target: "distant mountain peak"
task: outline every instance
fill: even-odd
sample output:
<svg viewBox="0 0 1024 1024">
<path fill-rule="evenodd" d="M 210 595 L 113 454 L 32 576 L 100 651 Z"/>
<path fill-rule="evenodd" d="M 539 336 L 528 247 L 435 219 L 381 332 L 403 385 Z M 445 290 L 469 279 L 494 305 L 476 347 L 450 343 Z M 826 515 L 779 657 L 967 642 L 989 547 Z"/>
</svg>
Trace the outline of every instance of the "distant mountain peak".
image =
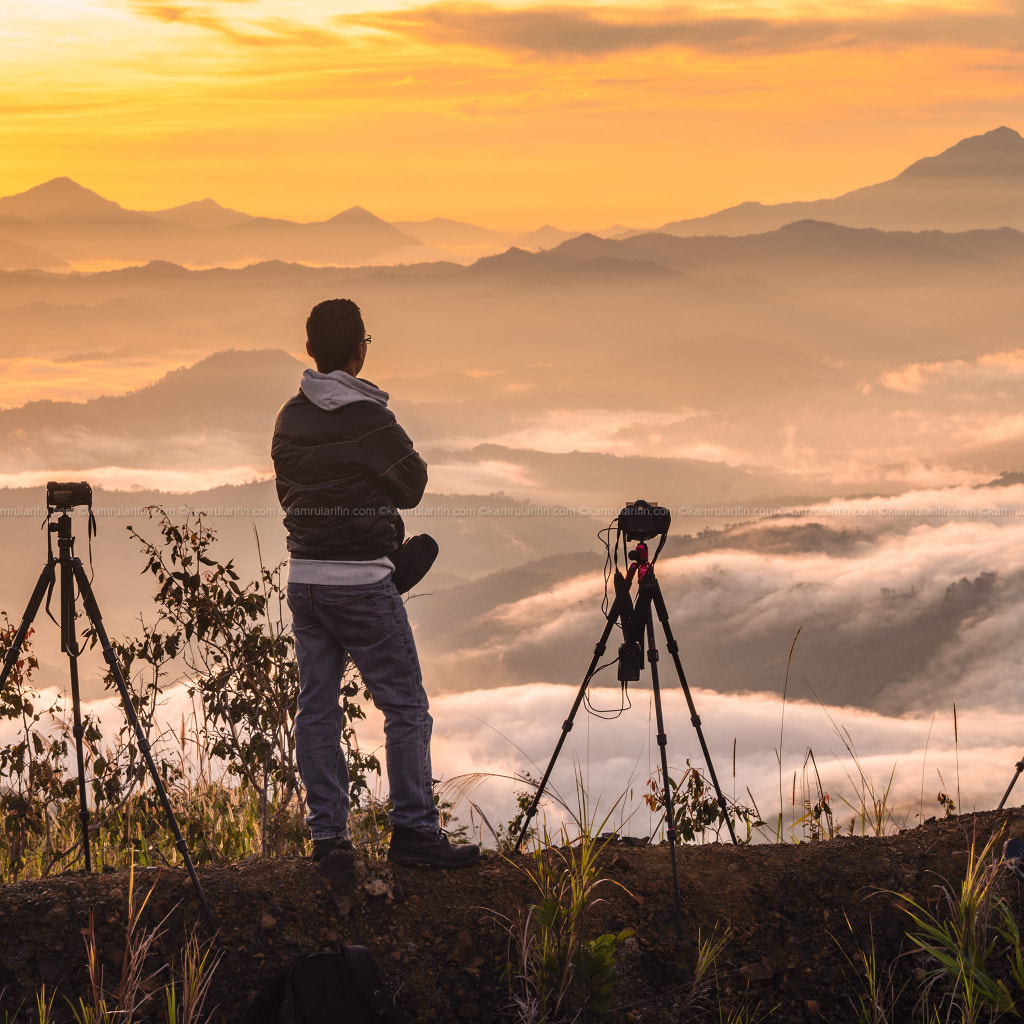
<svg viewBox="0 0 1024 1024">
<path fill-rule="evenodd" d="M 52 202 L 99 203 L 105 205 L 119 205 L 104 198 L 94 191 L 83 186 L 66 176 L 61 176 L 47 181 L 18 194 L 7 198 L 16 199 L 30 196 L 40 198 L 44 197 Z"/>
<path fill-rule="evenodd" d="M 386 222 L 361 206 L 355 205 L 330 218 L 331 221 L 338 222 L 345 221 L 353 223 L 359 223 L 386 224 Z"/>
<path fill-rule="evenodd" d="M 379 240 L 389 239 L 391 244 L 420 245 L 419 240 L 407 235 L 386 221 L 360 206 L 352 206 L 324 222 L 333 227 L 341 227 L 351 231 L 371 232 L 373 237 Z"/>
<path fill-rule="evenodd" d="M 59 176 L 27 190 L 24 194 L 42 193 L 46 192 L 50 194 L 71 194 L 96 196 L 98 194 L 82 186 L 67 176 Z"/>
<path fill-rule="evenodd" d="M 118 204 L 79 184 L 69 177 L 63 176 L 52 179 L 18 194 L 0 198 L 0 210 L 30 219 L 45 219 L 64 218 L 91 219 L 99 217 L 131 215 Z"/>
<path fill-rule="evenodd" d="M 171 208 L 154 211 L 149 215 L 161 220 L 197 227 L 226 227 L 240 224 L 252 219 L 250 215 L 221 205 L 209 196 L 201 200 L 193 201 Z"/>
<path fill-rule="evenodd" d="M 935 178 L 1024 177 L 1024 138 L 1016 131 L 1004 125 L 983 134 L 966 138 L 937 155 L 919 160 L 904 170 L 897 178 Z"/>
</svg>

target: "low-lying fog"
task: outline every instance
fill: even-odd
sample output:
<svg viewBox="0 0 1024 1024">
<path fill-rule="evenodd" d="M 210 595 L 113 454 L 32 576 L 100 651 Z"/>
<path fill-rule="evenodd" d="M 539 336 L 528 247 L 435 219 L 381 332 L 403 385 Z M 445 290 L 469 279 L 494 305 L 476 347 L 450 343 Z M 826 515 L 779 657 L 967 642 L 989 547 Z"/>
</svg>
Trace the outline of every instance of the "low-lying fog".
<svg viewBox="0 0 1024 1024">
<path fill-rule="evenodd" d="M 810 745 L 826 786 L 850 795 L 851 758 L 830 719 L 848 729 L 866 771 L 880 787 L 895 764 L 894 792 L 908 814 L 934 813 L 934 791 L 961 788 L 961 806 L 994 805 L 1019 759 L 1024 571 L 1024 340 L 1020 334 L 1024 248 L 1017 232 L 895 234 L 803 224 L 751 239 L 579 239 L 547 254 L 510 253 L 473 265 L 344 270 L 278 264 L 197 273 L 161 264 L 96 275 L 0 274 L 5 333 L 0 342 L 0 486 L 0 609 L 17 622 L 46 557 L 42 502 L 46 479 L 86 479 L 96 487 L 95 589 L 111 635 L 127 635 L 152 616 L 151 589 L 127 522 L 156 535 L 144 506 L 205 507 L 220 536 L 219 557 L 256 572 L 256 529 L 265 562 L 284 558 L 284 539 L 270 475 L 269 440 L 275 411 L 296 389 L 302 368 L 302 323 L 313 302 L 342 293 L 361 301 L 374 340 L 366 374 L 393 394 L 392 406 L 431 465 L 430 493 L 408 519 L 410 531 L 434 533 L 442 548 L 436 567 L 408 602 L 437 719 L 436 766 L 439 773 L 532 771 L 547 758 L 602 628 L 603 550 L 597 536 L 624 503 L 640 496 L 672 508 L 674 522 L 657 570 L 720 775 L 741 798 L 749 785 L 764 813 L 778 813 L 780 698 L 788 680 L 782 776 L 787 793 Z M 649 681 L 630 687 L 634 708 L 612 724 L 580 715 L 558 786 L 570 791 L 574 758 L 604 801 L 615 799 L 628 779 L 639 792 L 651 766 Z M 662 663 L 673 765 L 700 756 L 669 662 Z M 41 615 L 35 640 L 42 686 L 60 685 L 66 674 L 54 625 Z M 619 692 L 611 669 L 597 678 L 595 704 L 616 707 Z M 89 558 L 86 519 L 75 517 L 78 554 Z M 86 698 L 100 698 L 99 668 L 86 672 Z M 508 784 L 489 798 L 507 818 Z M 952 705 L 959 713 L 959 747 L 953 746 Z"/>
</svg>

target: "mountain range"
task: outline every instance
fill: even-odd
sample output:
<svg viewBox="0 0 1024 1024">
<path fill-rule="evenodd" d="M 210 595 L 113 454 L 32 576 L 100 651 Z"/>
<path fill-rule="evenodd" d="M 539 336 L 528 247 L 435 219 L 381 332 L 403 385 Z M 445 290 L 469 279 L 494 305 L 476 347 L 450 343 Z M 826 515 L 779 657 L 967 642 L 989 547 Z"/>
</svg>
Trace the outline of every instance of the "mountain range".
<svg viewBox="0 0 1024 1024">
<path fill-rule="evenodd" d="M 0 220 L 24 233 L 13 241 L 76 264 L 91 238 L 185 248 L 200 239 L 214 255 L 265 240 L 276 259 L 235 267 L 187 268 L 165 260 L 93 273 L 0 272 L 0 415 L 3 548 L 0 552 L 0 607 L 18 614 L 47 551 L 39 506 L 46 479 L 88 479 L 98 488 L 97 592 L 112 625 L 126 629 L 151 606 L 149 585 L 128 523 L 154 534 L 145 506 L 153 502 L 207 506 L 229 556 L 248 574 L 284 555 L 268 450 L 275 409 L 294 392 L 304 360 L 303 322 L 312 304 L 333 294 L 357 298 L 374 338 L 366 373 L 392 394 L 392 407 L 430 465 L 430 494 L 408 518 L 410 531 L 436 535 L 442 555 L 409 608 L 431 685 L 453 690 L 535 681 L 577 682 L 601 623 L 602 551 L 594 535 L 626 501 L 644 496 L 675 510 L 661 576 L 694 684 L 735 691 L 784 687 L 793 637 L 801 629 L 792 679 L 806 679 L 825 700 L 911 711 L 1014 691 L 1021 652 L 1018 612 L 1024 587 L 1020 473 L 1024 468 L 1024 348 L 1020 340 L 1024 231 L 1000 220 L 953 230 L 893 228 L 880 211 L 872 226 L 837 225 L 827 209 L 781 211 L 786 223 L 732 237 L 666 231 L 566 236 L 551 228 L 515 247 L 485 229 L 441 220 L 387 224 L 358 209 L 315 226 L 260 219 L 206 200 L 150 213 L 133 212 L 67 181 L 0 202 Z M 1020 137 L 1006 129 L 961 144 L 869 193 L 945 196 L 1012 197 Z M 278 245 L 312 246 L 364 230 L 388 253 L 415 253 L 416 264 L 318 268 L 282 260 Z M 81 555 L 88 553 L 84 518 L 77 527 Z M 491 251 L 466 266 L 474 245 Z M 817 517 L 805 508 L 832 499 Z"/>
<path fill-rule="evenodd" d="M 146 212 L 127 209 L 65 177 L 54 179 L 17 194 L 0 198 L 0 269 L 57 269 L 109 262 L 127 263 L 166 260 L 190 266 L 239 265 L 268 260 L 283 260 L 330 266 L 423 262 L 451 258 L 463 264 L 514 245 L 532 251 L 554 247 L 580 234 L 547 225 L 523 235 L 440 218 L 391 224 L 356 205 L 326 220 L 307 223 L 255 216 L 223 206 L 208 198 L 168 209 Z M 1024 230 L 1024 137 L 1006 126 L 963 140 L 938 155 L 916 161 L 893 179 L 829 199 L 768 205 L 750 201 L 704 217 L 668 222 L 657 231 L 678 236 L 760 234 L 803 220 L 892 231 L 961 231 L 1010 227 Z M 622 240 L 647 232 L 616 226 L 592 234 Z"/>
<path fill-rule="evenodd" d="M 671 222 L 661 226 L 660 232 L 679 235 L 741 235 L 770 231 L 799 220 L 812 219 L 853 227 L 868 227 L 908 231 L 941 230 L 948 231 L 1008 227 L 1024 229 L 1024 137 L 1006 126 L 963 140 L 940 154 L 918 160 L 891 180 L 861 188 L 835 198 L 768 205 L 750 201 L 707 216 Z"/>
<path fill-rule="evenodd" d="M 51 255 L 49 267 L 68 259 L 143 261 L 158 259 L 202 265 L 278 259 L 336 263 L 367 261 L 381 254 L 418 248 L 421 243 L 359 207 L 352 207 L 323 222 L 301 223 L 244 214 L 223 207 L 209 199 L 151 213 L 126 209 L 67 178 L 57 178 L 21 193 L 0 199 L 0 239 L 38 247 Z"/>
</svg>

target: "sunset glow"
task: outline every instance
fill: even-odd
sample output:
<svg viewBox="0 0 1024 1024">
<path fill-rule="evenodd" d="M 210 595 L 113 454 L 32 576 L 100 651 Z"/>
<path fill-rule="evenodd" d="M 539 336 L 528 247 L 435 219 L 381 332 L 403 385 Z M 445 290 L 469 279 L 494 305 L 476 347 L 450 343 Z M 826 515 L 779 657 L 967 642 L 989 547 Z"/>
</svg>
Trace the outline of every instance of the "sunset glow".
<svg viewBox="0 0 1024 1024">
<path fill-rule="evenodd" d="M 547 221 L 572 229 L 603 228 L 617 222 L 646 227 L 753 199 L 768 202 L 833 195 L 894 175 L 923 153 L 937 152 L 962 137 L 1006 124 L 1019 126 L 1024 108 L 1024 23 L 1017 4 L 768 4 L 422 3 L 259 0 L 160 3 L 147 0 L 41 0 L 6 11 L 0 33 L 0 89 L 7 117 L 0 194 L 14 193 L 63 174 L 131 208 L 156 209 L 211 196 L 224 205 L 258 214 L 313 221 L 358 204 L 389 220 L 446 216 L 500 227 L 531 228 Z"/>
</svg>

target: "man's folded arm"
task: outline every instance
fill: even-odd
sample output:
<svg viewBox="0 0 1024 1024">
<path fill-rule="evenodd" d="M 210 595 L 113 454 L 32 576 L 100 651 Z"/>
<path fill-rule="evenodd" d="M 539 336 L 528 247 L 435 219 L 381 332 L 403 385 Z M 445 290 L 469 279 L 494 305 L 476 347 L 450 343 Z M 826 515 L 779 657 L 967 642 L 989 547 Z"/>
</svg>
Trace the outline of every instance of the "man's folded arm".
<svg viewBox="0 0 1024 1024">
<path fill-rule="evenodd" d="M 416 451 L 410 438 L 396 421 L 387 426 L 374 432 L 364 440 L 369 468 L 396 507 L 406 509 L 415 507 L 423 497 L 427 481 L 427 464 Z"/>
</svg>

